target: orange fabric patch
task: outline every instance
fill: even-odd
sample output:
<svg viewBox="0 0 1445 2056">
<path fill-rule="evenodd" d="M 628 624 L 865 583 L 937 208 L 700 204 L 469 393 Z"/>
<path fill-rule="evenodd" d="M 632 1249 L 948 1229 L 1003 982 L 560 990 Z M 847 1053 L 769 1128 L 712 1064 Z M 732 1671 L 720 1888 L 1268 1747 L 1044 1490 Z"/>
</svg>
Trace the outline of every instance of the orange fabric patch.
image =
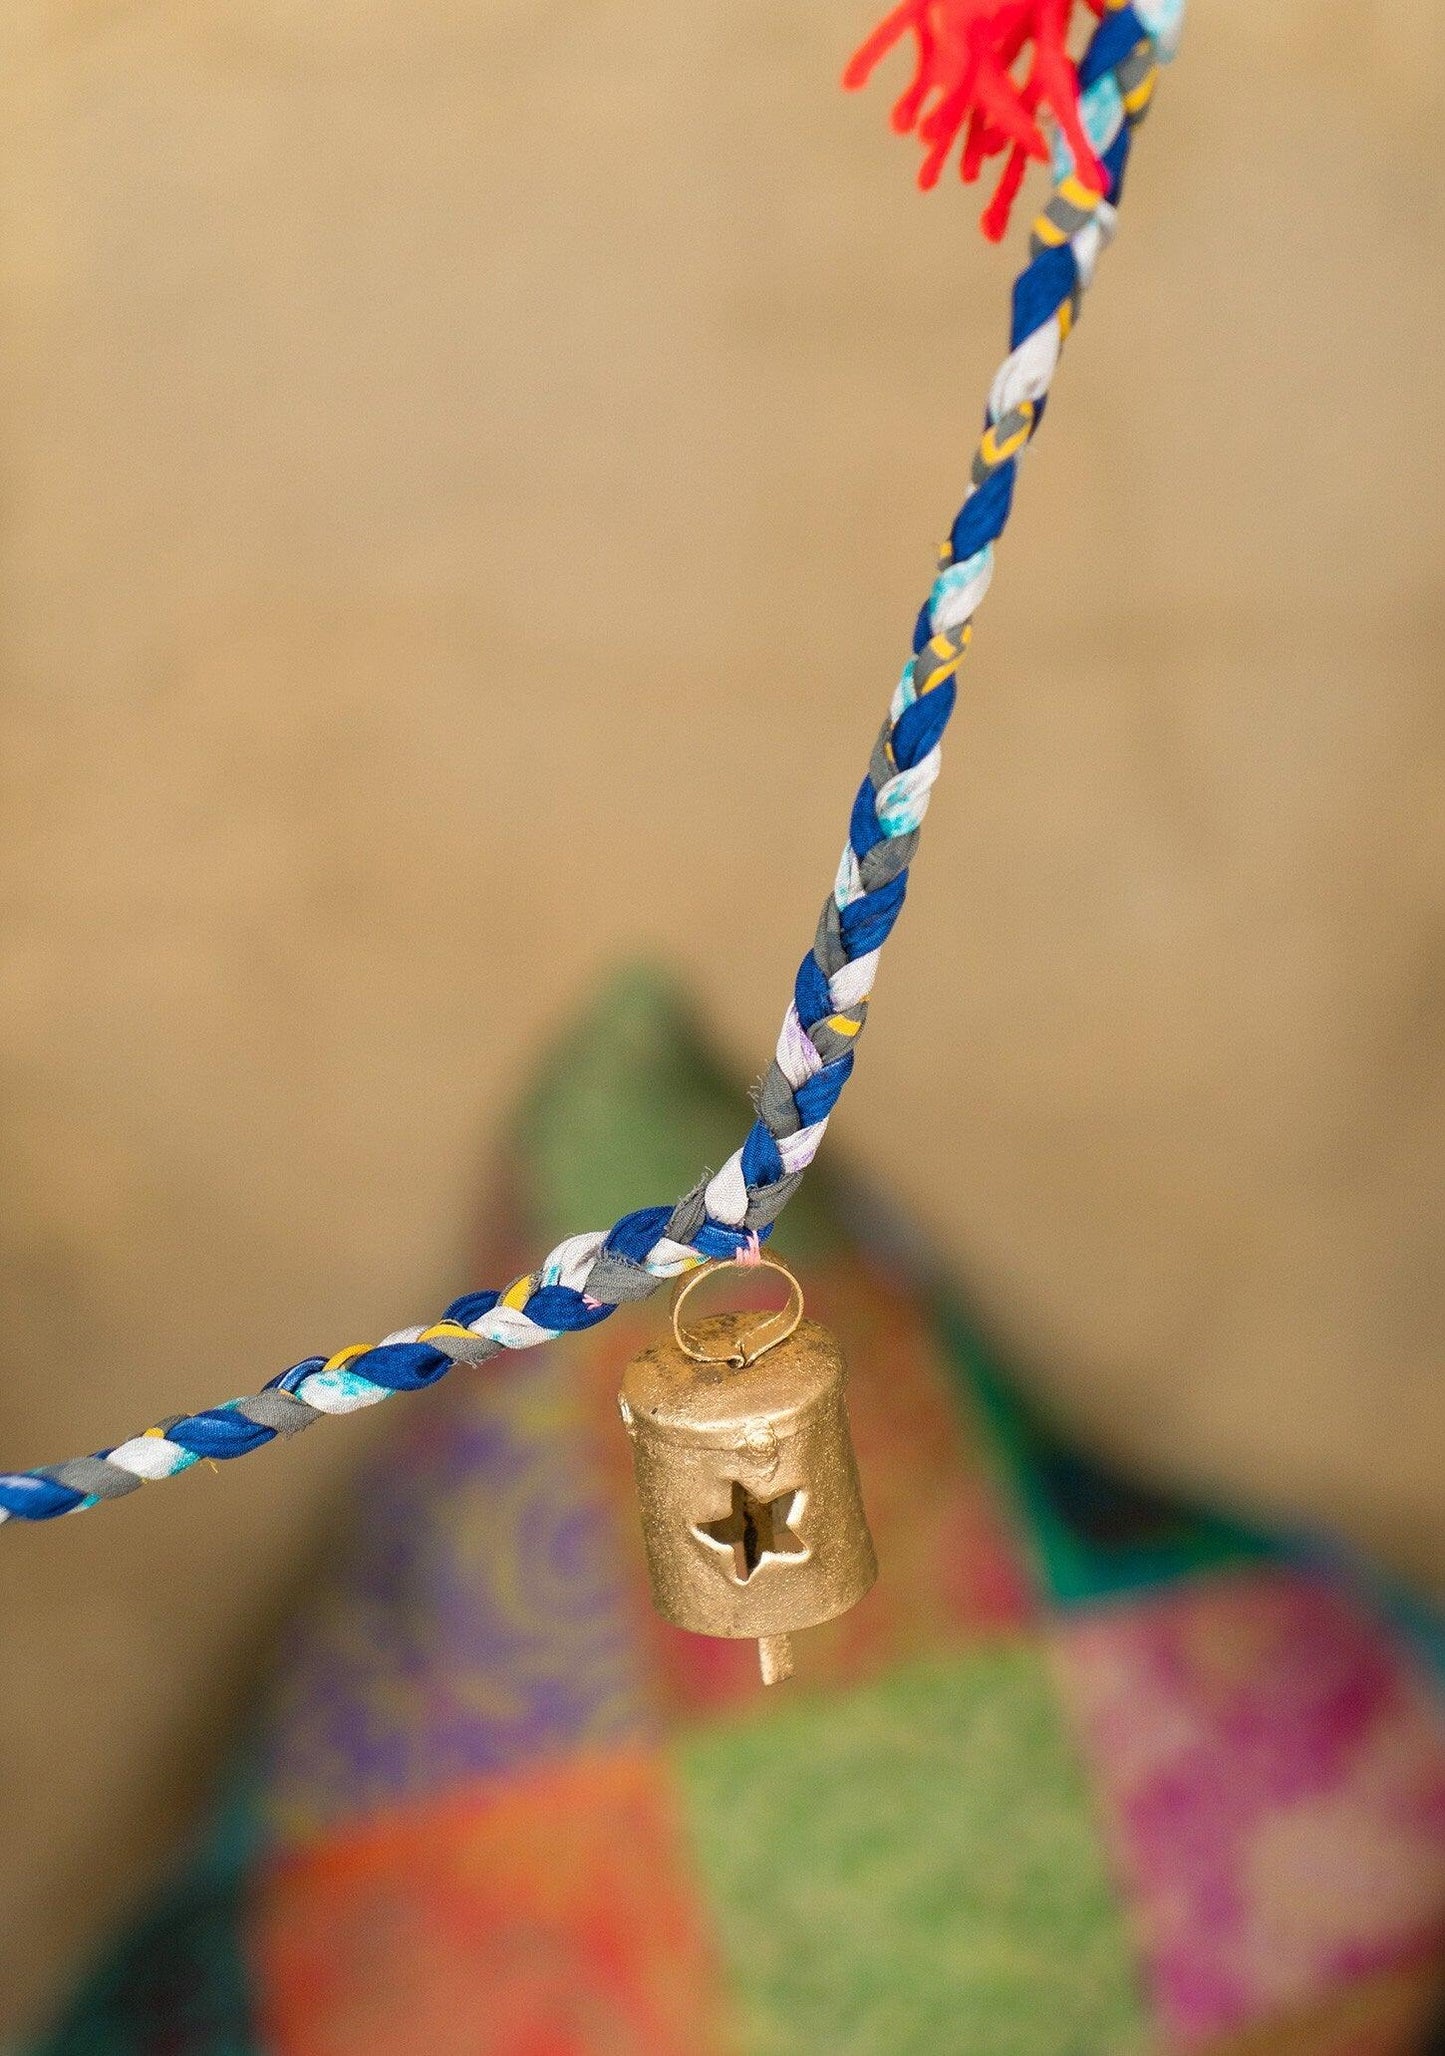
<svg viewBox="0 0 1445 2056">
<path fill-rule="evenodd" d="M 636 2056 L 719 2056 L 726 2045 L 718 1971 L 679 1840 L 669 1774 L 660 1760 L 640 1750 L 552 1765 L 524 1778 L 405 1809 L 275 1864 L 259 1880 L 249 1922 L 261 2041 L 276 2056 L 394 2056 L 402 2050 L 430 2056 Z"/>
</svg>

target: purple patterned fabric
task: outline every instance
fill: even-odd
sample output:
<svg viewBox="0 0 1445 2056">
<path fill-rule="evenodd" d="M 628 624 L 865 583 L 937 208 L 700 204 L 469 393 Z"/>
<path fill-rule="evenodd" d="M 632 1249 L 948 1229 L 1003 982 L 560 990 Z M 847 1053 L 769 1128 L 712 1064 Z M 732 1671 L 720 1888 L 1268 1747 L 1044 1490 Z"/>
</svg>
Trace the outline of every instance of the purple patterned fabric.
<svg viewBox="0 0 1445 2056">
<path fill-rule="evenodd" d="M 266 1743 L 273 1826 L 287 1838 L 391 1800 L 414 1797 L 584 1744 L 622 1741 L 648 1732 L 641 1662 L 617 1566 L 612 1513 L 592 1468 L 575 1379 L 560 1355 L 549 1352 L 483 1379 L 457 1380 L 418 1414 L 359 1503 L 364 1512 L 342 1545 L 338 1569 L 291 1635 L 276 1690 Z"/>
</svg>

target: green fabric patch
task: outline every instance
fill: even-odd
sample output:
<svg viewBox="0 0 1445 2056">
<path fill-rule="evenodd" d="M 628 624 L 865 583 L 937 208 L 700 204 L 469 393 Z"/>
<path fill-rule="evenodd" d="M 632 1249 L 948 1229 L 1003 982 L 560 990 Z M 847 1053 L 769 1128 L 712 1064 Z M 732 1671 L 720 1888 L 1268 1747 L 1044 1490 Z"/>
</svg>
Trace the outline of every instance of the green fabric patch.
<svg viewBox="0 0 1445 2056">
<path fill-rule="evenodd" d="M 675 1748 L 695 1853 L 714 1908 L 750 2056 L 1067 2056 L 1128 2056 L 1148 2041 L 1129 1945 L 1041 1647 L 1021 1645 L 910 1668 L 850 1695 L 769 1710 L 771 1716 L 699 1732 Z"/>
<path fill-rule="evenodd" d="M 1278 1547 L 1242 1524 L 1205 1511 L 1183 1500 L 1147 1490 L 1072 1444 L 1022 1399 L 982 1345 L 973 1323 L 956 1301 L 949 1301 L 940 1316 L 946 1349 L 960 1385 L 987 1427 L 1016 1506 L 1025 1539 L 1046 1596 L 1062 1606 L 1083 1604 L 1163 1584 L 1184 1576 L 1277 1555 Z"/>
</svg>

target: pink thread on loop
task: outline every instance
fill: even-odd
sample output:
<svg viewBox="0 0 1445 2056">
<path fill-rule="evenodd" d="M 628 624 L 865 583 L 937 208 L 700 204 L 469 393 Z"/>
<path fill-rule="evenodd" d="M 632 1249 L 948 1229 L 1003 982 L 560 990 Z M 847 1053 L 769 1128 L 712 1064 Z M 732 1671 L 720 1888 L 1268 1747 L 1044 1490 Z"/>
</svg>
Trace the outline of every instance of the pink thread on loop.
<svg viewBox="0 0 1445 2056">
<path fill-rule="evenodd" d="M 735 1253 L 734 1262 L 742 1267 L 756 1267 L 762 1264 L 762 1252 L 760 1239 L 756 1231 L 750 1231 L 746 1243 Z"/>
</svg>

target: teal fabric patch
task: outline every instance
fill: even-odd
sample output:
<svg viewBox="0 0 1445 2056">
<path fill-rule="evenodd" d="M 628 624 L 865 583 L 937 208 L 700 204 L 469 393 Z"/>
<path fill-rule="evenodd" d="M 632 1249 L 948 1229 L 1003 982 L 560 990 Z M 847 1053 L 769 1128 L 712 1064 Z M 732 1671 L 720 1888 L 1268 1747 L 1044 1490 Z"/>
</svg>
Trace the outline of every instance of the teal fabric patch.
<svg viewBox="0 0 1445 2056">
<path fill-rule="evenodd" d="M 255 1842 L 255 1815 L 248 1784 L 218 1813 L 197 1856 L 173 1884 L 161 1892 L 122 1943 L 81 1986 L 59 2024 L 31 2050 L 31 2056 L 219 2056 L 264 2056 L 254 2028 L 244 1950 L 244 1873 Z"/>
<path fill-rule="evenodd" d="M 989 1431 L 1045 1595 L 1061 1607 L 1084 1604 L 1164 1584 L 1182 1576 L 1279 1556 L 1280 1548 L 1243 1524 L 1143 1488 L 1088 1455 L 1045 1422 L 995 1366 L 969 1317 L 954 1300 L 940 1314 L 947 1352 L 961 1386 Z"/>
<path fill-rule="evenodd" d="M 1086 1790 L 1039 1647 L 1019 1645 L 912 1667 L 849 1695 L 773 1708 L 768 1716 L 696 1733 L 675 1749 L 691 1835 L 730 1971 L 749 2056 L 1080 2056 L 1132 2056 L 1147 2045 L 1145 2019 L 1122 1917 L 1110 1885 Z"/>
</svg>

